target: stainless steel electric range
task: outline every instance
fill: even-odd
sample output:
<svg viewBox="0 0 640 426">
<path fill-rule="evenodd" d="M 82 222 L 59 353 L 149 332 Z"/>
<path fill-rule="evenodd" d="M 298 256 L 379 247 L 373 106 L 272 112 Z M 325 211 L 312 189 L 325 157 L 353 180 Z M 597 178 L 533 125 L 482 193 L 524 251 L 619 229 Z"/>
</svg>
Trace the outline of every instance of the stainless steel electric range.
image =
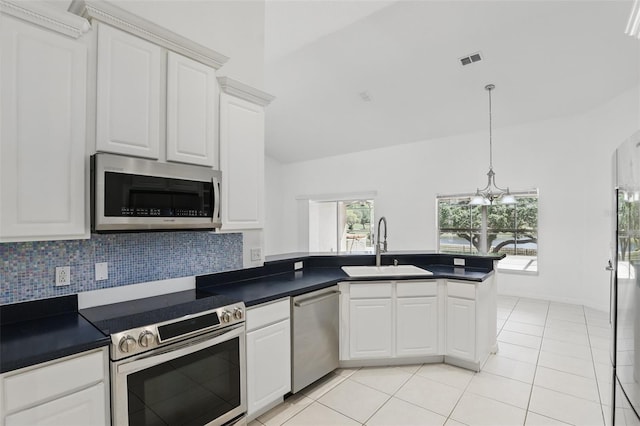
<svg viewBox="0 0 640 426">
<path fill-rule="evenodd" d="M 112 421 L 114 425 L 123 426 L 179 425 L 186 426 L 245 424 L 246 402 L 245 307 L 243 303 L 221 296 L 217 296 L 195 290 L 190 290 L 84 309 L 79 312 L 106 335 L 111 337 L 110 358 Z"/>
</svg>

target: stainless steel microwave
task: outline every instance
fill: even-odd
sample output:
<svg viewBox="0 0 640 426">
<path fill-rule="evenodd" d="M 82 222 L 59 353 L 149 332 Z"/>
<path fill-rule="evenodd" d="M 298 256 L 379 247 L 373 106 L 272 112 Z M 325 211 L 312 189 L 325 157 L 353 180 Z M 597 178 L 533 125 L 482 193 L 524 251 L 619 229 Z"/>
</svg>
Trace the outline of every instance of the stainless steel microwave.
<svg viewBox="0 0 640 426">
<path fill-rule="evenodd" d="M 97 153 L 91 157 L 91 212 L 92 230 L 98 232 L 189 229 L 213 229 L 221 226 L 220 211 L 220 196 L 221 172 L 201 166 L 171 163 L 162 163 L 155 161 L 103 153 Z"/>
</svg>

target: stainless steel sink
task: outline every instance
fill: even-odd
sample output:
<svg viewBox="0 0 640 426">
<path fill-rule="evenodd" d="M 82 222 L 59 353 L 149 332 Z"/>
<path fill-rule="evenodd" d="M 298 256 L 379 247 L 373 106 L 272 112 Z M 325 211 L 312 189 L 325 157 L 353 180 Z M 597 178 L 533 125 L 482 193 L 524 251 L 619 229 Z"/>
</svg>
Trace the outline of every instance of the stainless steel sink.
<svg viewBox="0 0 640 426">
<path fill-rule="evenodd" d="M 427 270 L 411 265 L 399 265 L 397 266 L 343 266 L 342 269 L 349 277 L 383 277 L 416 276 L 426 276 L 433 275 L 433 273 Z"/>
</svg>

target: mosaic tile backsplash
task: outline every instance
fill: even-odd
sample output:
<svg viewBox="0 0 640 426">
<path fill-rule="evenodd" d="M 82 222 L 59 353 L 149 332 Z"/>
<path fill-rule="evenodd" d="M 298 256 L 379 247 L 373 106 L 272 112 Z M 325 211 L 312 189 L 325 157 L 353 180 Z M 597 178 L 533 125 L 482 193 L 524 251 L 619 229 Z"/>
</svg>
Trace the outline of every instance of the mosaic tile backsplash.
<svg viewBox="0 0 640 426">
<path fill-rule="evenodd" d="M 0 305 L 77 293 L 92 290 L 158 280 L 206 274 L 242 268 L 242 233 L 218 234 L 207 232 L 153 232 L 149 233 L 92 234 L 91 239 L 84 240 L 8 243 L 0 244 Z M 70 286 L 55 287 L 55 267 L 71 266 Z M 108 262 L 108 280 L 95 281 L 95 264 L 99 262 Z"/>
</svg>

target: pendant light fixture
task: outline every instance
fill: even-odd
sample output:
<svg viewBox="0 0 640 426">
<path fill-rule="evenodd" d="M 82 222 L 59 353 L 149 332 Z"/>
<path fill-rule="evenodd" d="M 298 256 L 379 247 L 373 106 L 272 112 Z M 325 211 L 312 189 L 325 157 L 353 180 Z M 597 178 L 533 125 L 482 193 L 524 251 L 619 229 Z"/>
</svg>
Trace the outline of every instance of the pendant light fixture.
<svg viewBox="0 0 640 426">
<path fill-rule="evenodd" d="M 488 180 L 487 185 L 481 189 L 477 189 L 476 193 L 469 203 L 471 205 L 490 205 L 497 200 L 502 204 L 515 204 L 517 199 L 509 192 L 509 188 L 503 189 L 497 186 L 495 182 L 495 172 L 493 171 L 492 160 L 492 116 L 491 91 L 495 89 L 495 85 L 489 84 L 484 87 L 489 92 L 489 143 L 490 165 L 488 173 L 487 172 Z"/>
</svg>

